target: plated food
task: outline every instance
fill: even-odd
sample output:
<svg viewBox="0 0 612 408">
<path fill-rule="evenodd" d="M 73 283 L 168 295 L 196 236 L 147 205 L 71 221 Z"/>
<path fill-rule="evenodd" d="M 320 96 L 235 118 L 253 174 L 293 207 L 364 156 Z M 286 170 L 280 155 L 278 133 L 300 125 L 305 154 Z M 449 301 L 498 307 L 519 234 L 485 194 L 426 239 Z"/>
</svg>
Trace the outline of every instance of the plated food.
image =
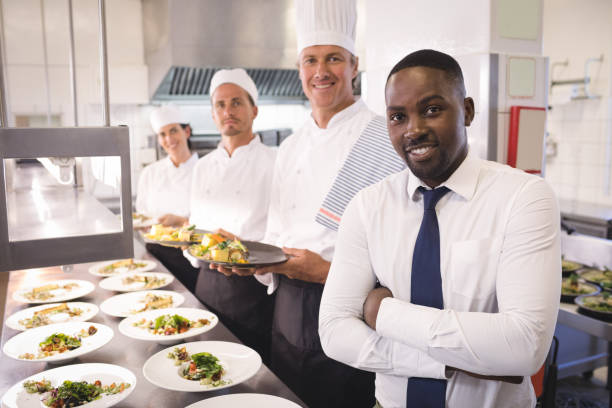
<svg viewBox="0 0 612 408">
<path fill-rule="evenodd" d="M 240 393 L 238 394 L 228 394 L 206 399 L 187 406 L 186 408 L 219 408 L 238 407 L 261 408 L 299 408 L 301 406 L 289 400 L 276 396 L 264 394 L 246 393 Z"/>
<path fill-rule="evenodd" d="M 126 292 L 148 290 L 156 289 L 164 287 L 173 282 L 174 276 L 168 273 L 150 272 L 142 272 L 138 273 L 123 274 L 107 278 L 99 282 L 100 287 L 104 289 L 121 292 Z"/>
<path fill-rule="evenodd" d="M 593 295 L 584 295 L 576 297 L 575 302 L 579 307 L 579 311 L 596 318 L 608 321 L 612 321 L 612 295 L 607 292 L 602 292 L 601 294 Z"/>
<path fill-rule="evenodd" d="M 200 243 L 202 239 L 203 231 L 196 230 L 194 225 L 178 228 L 165 226 L 161 224 L 154 224 L 149 232 L 143 235 L 145 242 L 162 244 L 168 246 L 182 246 Z"/>
<path fill-rule="evenodd" d="M 602 270 L 594 268 L 588 268 L 580 271 L 579 274 L 580 277 L 588 282 L 596 284 L 602 287 L 602 289 L 612 289 L 612 271 L 607 269 Z"/>
<path fill-rule="evenodd" d="M 563 259 L 562 260 L 562 274 L 563 276 L 567 276 L 585 267 L 583 264 Z"/>
<path fill-rule="evenodd" d="M 201 244 L 199 245 L 193 245 L 188 248 L 188 252 L 196 258 L 206 262 L 235 267 L 242 268 L 258 267 L 286 262 L 288 258 L 281 248 L 275 246 L 253 241 L 242 241 L 232 240 L 218 241 L 215 234 L 209 234 L 205 234 Z M 209 235 L 211 239 L 207 241 Z"/>
<path fill-rule="evenodd" d="M 100 408 L 109 407 L 115 405 L 127 397 L 132 392 L 136 385 L 136 376 L 130 371 L 117 365 L 93 363 L 94 364 L 80 364 L 64 366 L 48 370 L 29 377 L 13 385 L 2 398 L 2 405 L 11 408 L 38 408 L 47 406 L 56 408 L 74 406 L 79 406 L 88 402 L 93 401 L 89 406 Z"/>
<path fill-rule="evenodd" d="M 171 347 L 163 350 L 150 357 L 143 367 L 143 374 L 150 382 L 162 388 L 179 391 L 198 392 L 216 390 L 233 386 L 249 379 L 258 371 L 261 365 L 261 359 L 258 353 L 246 346 L 236 343 L 216 341 L 200 341 L 182 344 L 177 347 Z M 183 359 L 177 362 L 177 358 Z"/>
<path fill-rule="evenodd" d="M 96 276 L 108 277 L 127 272 L 143 272 L 152 270 L 157 266 L 156 262 L 148 260 L 129 258 L 131 259 L 115 260 L 95 264 L 89 268 L 89 273 Z"/>
<path fill-rule="evenodd" d="M 113 336 L 113 330 L 107 326 L 97 323 L 79 322 L 55 324 L 41 327 L 23 332 L 15 336 L 5 343 L 3 350 L 6 355 L 12 358 L 24 361 L 35 361 L 56 362 L 75 358 L 98 349 L 110 341 Z"/>
<path fill-rule="evenodd" d="M 10 316 L 6 321 L 6 325 L 12 329 L 21 331 L 57 323 L 87 321 L 96 315 L 99 309 L 95 304 L 82 302 L 69 302 L 63 303 L 46 304 L 28 308 L 17 312 Z"/>
<path fill-rule="evenodd" d="M 140 340 L 153 341 L 163 344 L 169 344 L 176 343 L 187 338 L 199 335 L 213 328 L 218 322 L 217 316 L 210 312 L 202 309 L 188 308 L 171 308 L 169 309 L 162 309 L 145 312 L 130 316 L 121 321 L 119 325 L 119 331 L 126 336 Z"/>
<path fill-rule="evenodd" d="M 158 223 L 158 220 L 152 217 L 150 217 L 146 215 L 138 213 L 132 213 L 133 228 L 145 228 L 150 227 Z"/>
<path fill-rule="evenodd" d="M 112 316 L 121 317 L 125 317 L 146 311 L 176 307 L 178 307 L 185 301 L 184 296 L 179 293 L 173 291 L 155 290 L 150 291 L 140 291 L 121 294 L 110 297 L 100 304 L 100 309 L 105 313 Z"/>
<path fill-rule="evenodd" d="M 82 280 L 57 280 L 50 282 L 44 283 L 34 286 L 21 289 L 14 292 L 13 299 L 18 302 L 25 303 L 52 303 L 61 302 L 85 296 L 94 290 L 95 286 L 90 282 Z"/>
<path fill-rule="evenodd" d="M 600 289 L 597 285 L 589 283 L 581 282 L 578 275 L 573 274 L 568 277 L 563 279 L 562 278 L 561 297 L 562 302 L 574 303 L 575 298 L 580 295 L 591 294 L 591 295 L 599 293 Z"/>
</svg>

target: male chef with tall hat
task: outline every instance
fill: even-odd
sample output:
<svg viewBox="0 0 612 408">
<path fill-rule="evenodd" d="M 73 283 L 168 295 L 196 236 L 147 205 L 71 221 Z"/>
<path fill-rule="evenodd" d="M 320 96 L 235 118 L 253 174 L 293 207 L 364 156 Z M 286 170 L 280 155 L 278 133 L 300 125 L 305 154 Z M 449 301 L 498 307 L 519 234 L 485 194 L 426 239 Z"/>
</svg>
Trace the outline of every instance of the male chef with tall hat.
<svg viewBox="0 0 612 408">
<path fill-rule="evenodd" d="M 283 248 L 289 259 L 285 264 L 257 269 L 257 279 L 268 285 L 268 291 L 276 293 L 271 345 L 271 369 L 310 407 L 373 407 L 374 376 L 329 359 L 323 352 L 317 330 L 320 299 L 334 251 L 337 226 L 348 199 L 364 186 L 403 169 L 404 165 L 394 152 L 386 133 L 384 119 L 378 117 L 359 99 L 354 96 L 352 83 L 358 75 L 358 60 L 355 54 L 356 5 L 354 0 L 300 0 L 296 2 L 299 74 L 304 92 L 311 104 L 312 113 L 303 125 L 280 146 L 275 167 L 267 231 L 265 241 Z M 234 268 L 234 273 L 245 273 Z"/>
<path fill-rule="evenodd" d="M 212 117 L 221 135 L 221 141 L 216 149 L 200 159 L 196 165 L 191 190 L 189 223 L 200 229 L 211 231 L 221 229 L 220 233 L 228 237 L 236 236 L 249 241 L 261 241 L 265 234 L 276 148 L 264 145 L 257 134 L 253 133 L 253 122 L 258 112 L 257 104 L 258 92 L 255 83 L 243 68 L 218 70 L 213 76 L 210 87 Z M 194 292 L 199 299 L 218 315 L 221 321 L 244 343 L 259 352 L 265 363 L 268 363 L 270 333 L 274 298 L 267 295 L 266 290 L 254 277 L 225 276 L 209 269 L 207 264 L 201 265 L 191 257 L 192 265 L 201 267 Z"/>
</svg>

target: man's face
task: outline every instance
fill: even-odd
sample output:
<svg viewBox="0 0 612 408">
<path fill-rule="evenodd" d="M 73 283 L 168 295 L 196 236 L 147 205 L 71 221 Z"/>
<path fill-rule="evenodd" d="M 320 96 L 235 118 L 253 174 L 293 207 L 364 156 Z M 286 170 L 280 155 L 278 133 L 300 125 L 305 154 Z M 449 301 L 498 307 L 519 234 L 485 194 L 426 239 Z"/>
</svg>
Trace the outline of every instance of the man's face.
<svg viewBox="0 0 612 408">
<path fill-rule="evenodd" d="M 474 115 L 474 106 L 471 98 L 464 98 L 464 93 L 458 83 L 441 70 L 427 67 L 410 67 L 393 74 L 387 84 L 385 92 L 387 109 L 386 113 L 389 136 L 396 151 L 406 162 L 413 174 L 431 187 L 437 186 L 450 177 L 467 155 L 468 148 L 465 127 L 471 123 Z"/>
<path fill-rule="evenodd" d="M 351 61 L 351 54 L 344 48 L 332 45 L 318 45 L 305 48 L 300 54 L 298 63 L 299 69 L 299 74 L 304 92 L 314 108 L 319 108 L 335 110 L 340 110 L 349 105 L 353 102 L 352 79 L 356 77 L 358 72 L 357 60 Z"/>
<path fill-rule="evenodd" d="M 241 87 L 232 83 L 226 83 L 221 85 L 217 88 L 212 96 L 212 116 L 215 123 L 222 135 L 227 136 L 234 136 L 247 132 L 250 134 L 252 127 L 253 120 L 257 115 L 257 107 L 252 105 L 249 100 L 247 92 Z"/>
<path fill-rule="evenodd" d="M 170 157 L 175 157 L 184 149 L 188 149 L 187 140 L 190 136 L 190 131 L 182 128 L 182 126 L 178 123 L 174 123 L 163 126 L 158 133 L 158 142 Z"/>
</svg>

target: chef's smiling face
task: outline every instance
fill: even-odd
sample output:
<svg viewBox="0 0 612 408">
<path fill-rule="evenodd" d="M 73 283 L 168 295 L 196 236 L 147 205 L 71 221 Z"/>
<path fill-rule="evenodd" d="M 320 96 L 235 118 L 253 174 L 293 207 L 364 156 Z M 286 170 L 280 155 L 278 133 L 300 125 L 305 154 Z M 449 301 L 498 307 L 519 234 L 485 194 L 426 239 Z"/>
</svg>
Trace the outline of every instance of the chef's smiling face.
<svg viewBox="0 0 612 408">
<path fill-rule="evenodd" d="M 225 136 L 234 136 L 246 133 L 250 135 L 253 121 L 257 114 L 258 110 L 256 106 L 250 101 L 248 93 L 241 87 L 232 83 L 225 83 L 216 88 L 212 97 L 212 116 L 215 123 L 220 132 Z"/>
<path fill-rule="evenodd" d="M 340 111 L 354 102 L 352 86 L 352 79 L 356 77 L 358 72 L 358 61 L 347 50 L 341 47 L 332 45 L 317 45 L 304 48 L 300 54 L 298 62 L 299 74 L 304 92 L 314 108 L 335 110 Z"/>
<path fill-rule="evenodd" d="M 183 128 L 179 123 L 174 123 L 163 126 L 158 133 L 158 142 L 171 158 L 175 159 L 180 157 L 185 151 L 189 152 L 187 141 L 190 136 L 190 127 Z"/>
<path fill-rule="evenodd" d="M 436 187 L 446 180 L 456 170 L 467 155 L 468 147 L 465 127 L 470 125 L 474 115 L 474 106 L 472 98 L 465 98 L 463 87 L 458 80 L 451 78 L 444 70 L 417 66 L 403 69 L 392 75 L 387 83 L 385 92 L 387 109 L 386 113 L 389 136 L 396 151 L 406 162 L 413 174 L 431 187 Z"/>
</svg>

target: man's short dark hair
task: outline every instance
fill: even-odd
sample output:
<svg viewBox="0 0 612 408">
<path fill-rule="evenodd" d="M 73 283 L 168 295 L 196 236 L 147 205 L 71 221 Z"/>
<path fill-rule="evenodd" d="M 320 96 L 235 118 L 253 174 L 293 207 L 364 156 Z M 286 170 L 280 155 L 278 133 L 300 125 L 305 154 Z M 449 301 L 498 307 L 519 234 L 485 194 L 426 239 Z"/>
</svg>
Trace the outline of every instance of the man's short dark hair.
<svg viewBox="0 0 612 408">
<path fill-rule="evenodd" d="M 423 49 L 409 54 L 396 64 L 392 69 L 388 76 L 387 81 L 388 82 L 391 76 L 404 69 L 414 67 L 427 67 L 441 70 L 445 72 L 449 78 L 455 81 L 460 87 L 464 95 L 465 93 L 465 86 L 462 71 L 457 61 L 449 55 L 441 52 L 429 49 Z"/>
</svg>

